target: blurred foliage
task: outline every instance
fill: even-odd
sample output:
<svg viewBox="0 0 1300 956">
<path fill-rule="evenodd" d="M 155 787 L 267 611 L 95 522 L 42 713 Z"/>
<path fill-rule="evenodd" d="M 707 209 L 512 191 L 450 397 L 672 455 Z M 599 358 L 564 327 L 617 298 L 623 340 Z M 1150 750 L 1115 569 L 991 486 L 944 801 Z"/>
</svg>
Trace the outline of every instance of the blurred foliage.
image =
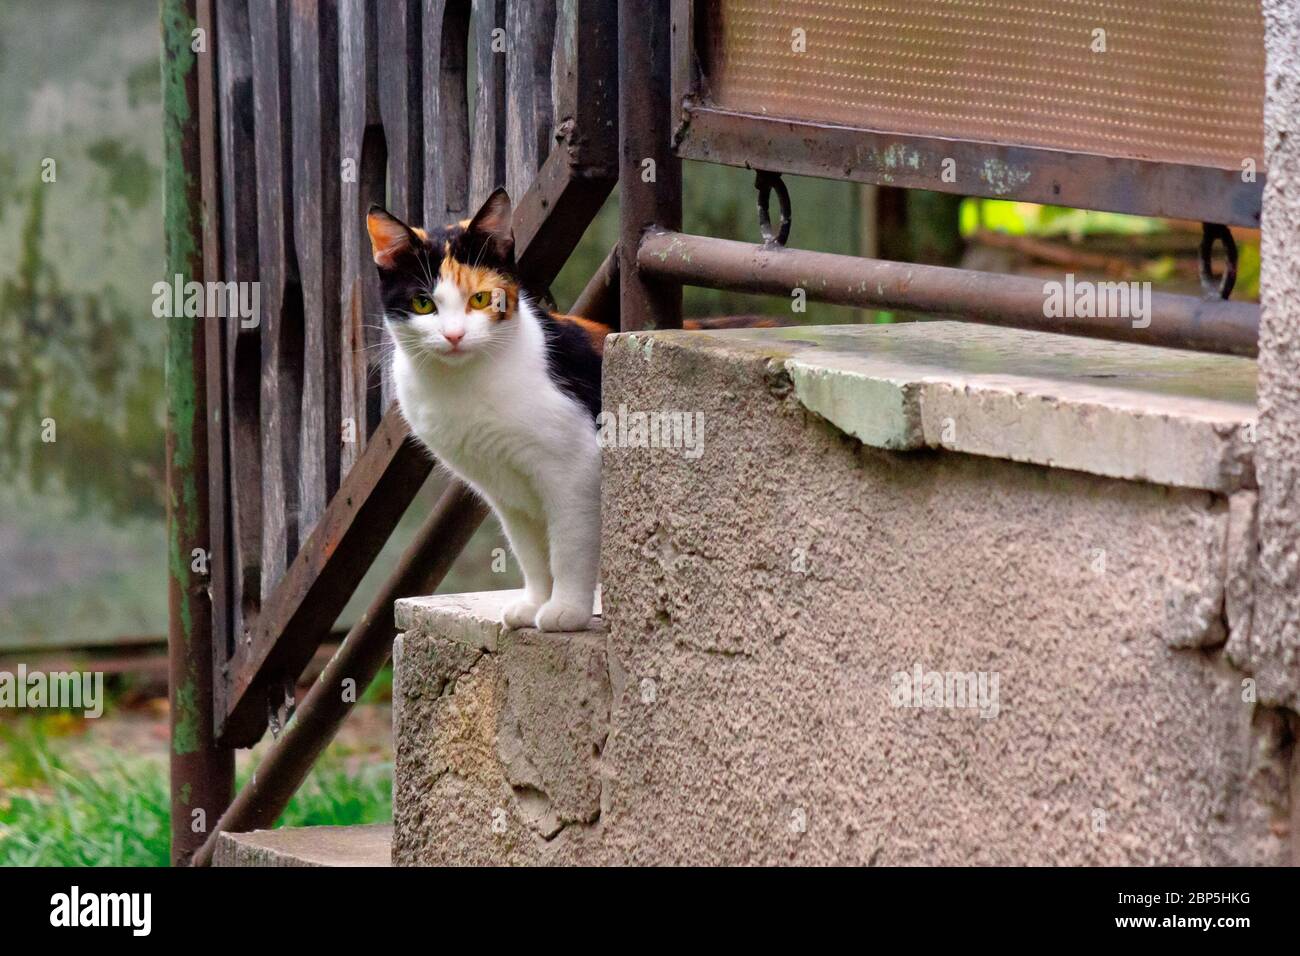
<svg viewBox="0 0 1300 956">
<path fill-rule="evenodd" d="M 1002 200 L 967 198 L 962 204 L 961 233 L 969 237 L 981 229 L 1016 235 L 1031 235 L 1041 237 L 1065 236 L 1076 242 L 1089 235 L 1141 235 L 1162 232 L 1167 228 L 1162 220 L 1145 217 Z"/>
<path fill-rule="evenodd" d="M 963 236 L 970 237 L 981 231 L 1000 232 L 1008 235 L 1063 239 L 1076 244 L 1083 243 L 1090 237 L 1113 236 L 1145 237 L 1171 233 L 1171 223 L 1165 219 L 1001 200 L 967 198 L 962 203 L 960 227 Z M 1232 297 L 1241 300 L 1259 300 L 1260 253 L 1257 230 L 1234 230 L 1238 248 L 1238 276 Z M 1139 270 L 1142 279 L 1154 282 L 1168 282 L 1176 277 L 1178 260 L 1171 254 L 1152 254 Z M 1194 245 L 1198 240 L 1193 233 L 1189 233 L 1188 245 Z"/>
</svg>

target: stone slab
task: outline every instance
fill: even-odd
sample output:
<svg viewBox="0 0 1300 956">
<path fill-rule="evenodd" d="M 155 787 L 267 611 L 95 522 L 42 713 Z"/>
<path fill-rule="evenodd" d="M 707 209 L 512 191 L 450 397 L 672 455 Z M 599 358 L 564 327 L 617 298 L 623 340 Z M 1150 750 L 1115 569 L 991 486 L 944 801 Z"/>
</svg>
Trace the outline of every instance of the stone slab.
<svg viewBox="0 0 1300 956">
<path fill-rule="evenodd" d="M 937 448 L 1178 487 L 1224 491 L 1253 486 L 1256 366 L 1253 360 L 941 320 L 882 326 L 841 326 L 717 331 L 630 333 L 610 338 L 605 349 L 643 352 L 686 348 L 715 360 L 768 363 L 788 377 L 800 403 L 869 446 L 893 450 Z"/>
<path fill-rule="evenodd" d="M 397 618 L 405 629 L 394 645 L 395 826 L 394 861 L 397 865 L 545 863 L 573 839 L 573 832 L 593 826 L 602 812 L 599 757 L 608 736 L 611 687 L 602 620 L 593 616 L 591 631 L 545 634 L 529 628 L 505 632 L 498 623 L 501 609 L 518 592 L 498 591 L 403 601 Z"/>
<path fill-rule="evenodd" d="M 390 867 L 393 829 L 388 823 L 356 826 L 331 826 L 284 828 L 246 833 L 222 833 L 218 839 L 213 865 L 223 867 Z"/>
</svg>

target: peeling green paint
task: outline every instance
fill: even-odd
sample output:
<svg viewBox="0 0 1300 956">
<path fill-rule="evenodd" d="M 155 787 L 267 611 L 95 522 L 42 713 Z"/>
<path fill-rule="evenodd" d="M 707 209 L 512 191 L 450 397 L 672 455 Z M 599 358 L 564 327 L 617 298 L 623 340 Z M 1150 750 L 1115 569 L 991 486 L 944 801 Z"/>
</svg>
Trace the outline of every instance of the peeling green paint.
<svg viewBox="0 0 1300 956">
<path fill-rule="evenodd" d="M 193 363 L 194 336 L 202 333 L 199 322 L 172 317 L 165 326 L 165 374 L 168 399 L 167 411 L 170 448 L 168 555 L 168 573 L 180 597 L 178 607 L 182 635 L 187 659 L 187 680 L 173 692 L 172 746 L 178 756 L 199 751 L 199 718 L 196 664 L 192 644 L 197 583 L 192 580 L 188 543 L 194 541 L 200 524 L 198 476 L 195 472 L 196 456 L 195 436 L 199 383 Z M 185 282 L 193 278 L 194 265 L 199 261 L 201 225 L 199 210 L 190 202 L 196 185 L 185 164 L 185 133 L 193 115 L 190 81 L 198 60 L 190 47 L 196 23 L 181 0 L 163 0 L 161 11 L 163 53 L 161 66 L 164 144 L 163 197 L 165 276 L 182 275 Z"/>
<path fill-rule="evenodd" d="M 173 703 L 174 712 L 172 733 L 174 753 L 180 755 L 198 752 L 198 725 L 197 688 L 193 679 L 189 678 L 175 692 Z"/>
<path fill-rule="evenodd" d="M 688 263 L 693 261 L 691 255 L 687 252 L 683 252 L 684 244 L 681 239 L 675 238 L 669 242 L 668 247 L 654 254 L 663 262 L 666 262 L 670 254 L 677 254 L 682 261 Z"/>
<path fill-rule="evenodd" d="M 1025 185 L 1031 178 L 1031 172 L 1028 167 L 1013 166 L 993 157 L 984 160 L 980 173 L 980 179 L 984 181 L 995 195 L 1006 195 Z"/>
<path fill-rule="evenodd" d="M 894 144 L 887 148 L 881 156 L 880 161 L 883 166 L 888 169 L 906 169 L 919 170 L 921 166 L 920 155 L 918 151 L 903 144 Z"/>
</svg>

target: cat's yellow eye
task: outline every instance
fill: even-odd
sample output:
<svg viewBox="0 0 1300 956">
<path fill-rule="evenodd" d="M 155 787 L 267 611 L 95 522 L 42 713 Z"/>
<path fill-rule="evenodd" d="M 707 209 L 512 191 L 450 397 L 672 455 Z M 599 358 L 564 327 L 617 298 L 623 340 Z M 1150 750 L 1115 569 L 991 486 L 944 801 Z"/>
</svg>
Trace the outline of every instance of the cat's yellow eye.
<svg viewBox="0 0 1300 956">
<path fill-rule="evenodd" d="M 483 309 L 487 308 L 491 300 L 491 293 L 486 290 L 482 290 L 473 294 L 468 301 L 470 307 L 476 309 Z"/>
<path fill-rule="evenodd" d="M 431 314 L 434 310 L 434 304 L 429 296 L 422 294 L 415 294 L 411 301 L 411 308 L 414 313 L 422 315 Z"/>
</svg>

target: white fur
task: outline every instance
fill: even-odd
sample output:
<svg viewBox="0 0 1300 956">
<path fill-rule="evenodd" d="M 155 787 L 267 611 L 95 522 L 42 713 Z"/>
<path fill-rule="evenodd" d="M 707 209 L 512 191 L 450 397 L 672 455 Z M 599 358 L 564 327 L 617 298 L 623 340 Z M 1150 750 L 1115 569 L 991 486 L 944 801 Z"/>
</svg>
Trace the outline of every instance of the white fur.
<svg viewBox="0 0 1300 956">
<path fill-rule="evenodd" d="M 482 496 L 497 514 L 525 577 L 525 597 L 504 609 L 503 622 L 507 627 L 535 626 L 547 632 L 585 628 L 592 613 L 599 558 L 600 524 L 600 453 L 590 412 L 552 382 L 547 373 L 544 333 L 533 307 L 521 295 L 514 315 L 496 323 L 483 311 L 468 309 L 459 289 L 451 282 L 439 280 L 432 295 L 438 312 L 386 324 L 396 344 L 392 373 L 400 406 L 412 429 L 444 465 Z M 454 350 L 443 332 L 464 334 Z"/>
</svg>

